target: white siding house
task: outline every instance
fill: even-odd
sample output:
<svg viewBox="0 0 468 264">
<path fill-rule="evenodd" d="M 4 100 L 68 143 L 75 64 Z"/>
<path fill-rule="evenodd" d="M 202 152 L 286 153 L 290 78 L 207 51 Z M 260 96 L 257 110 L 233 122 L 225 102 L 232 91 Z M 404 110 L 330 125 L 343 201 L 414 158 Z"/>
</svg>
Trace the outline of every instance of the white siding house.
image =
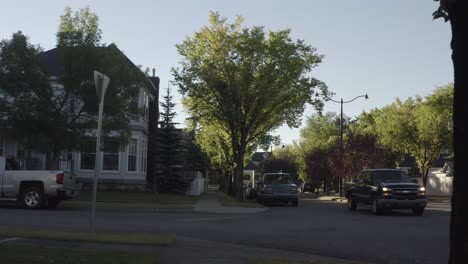
<svg viewBox="0 0 468 264">
<path fill-rule="evenodd" d="M 127 145 L 122 146 L 116 141 L 111 138 L 103 138 L 103 145 L 102 150 L 99 154 L 101 157 L 100 171 L 98 182 L 103 184 L 107 183 L 117 185 L 137 185 L 142 186 L 146 184 L 147 173 L 148 155 L 149 121 L 149 106 L 152 101 L 158 101 L 159 85 L 159 78 L 154 76 L 148 78 L 143 85 L 136 86 L 139 90 L 139 108 L 143 110 L 141 115 L 135 120 L 130 121 L 131 136 Z M 70 151 L 63 151 L 59 161 L 59 169 L 75 173 L 78 181 L 87 187 L 87 183 L 91 183 L 95 172 L 95 165 L 96 149 L 94 131 L 89 132 L 89 139 L 74 150 Z M 13 156 L 20 160 L 24 159 L 25 149 L 6 133 L 8 126 L 4 124 L 0 124 L 0 156 Z M 45 169 L 45 154 L 37 153 L 32 152 L 28 158 L 29 166 L 35 169 Z M 54 60 L 56 55 L 54 49 L 44 52 L 46 58 L 50 55 L 50 60 Z M 57 76 L 49 76 L 52 85 L 60 85 L 56 82 Z M 120 52 L 115 45 L 111 44 L 107 49 L 116 49 Z M 128 63 L 136 67 L 126 56 Z M 34 162 L 33 166 L 30 164 Z"/>
</svg>

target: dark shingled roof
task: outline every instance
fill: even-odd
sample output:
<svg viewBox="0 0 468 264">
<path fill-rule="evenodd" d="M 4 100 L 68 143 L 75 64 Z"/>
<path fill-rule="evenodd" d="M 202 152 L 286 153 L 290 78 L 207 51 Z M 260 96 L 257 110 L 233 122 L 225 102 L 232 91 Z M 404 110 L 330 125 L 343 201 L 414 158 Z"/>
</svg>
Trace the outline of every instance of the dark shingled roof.
<svg viewBox="0 0 468 264">
<path fill-rule="evenodd" d="M 53 76 L 58 77 L 63 75 L 64 69 L 64 65 L 62 61 L 65 50 L 66 51 L 83 49 L 83 47 L 58 47 L 39 54 L 39 57 L 43 65 L 45 71 L 48 76 Z M 85 49 L 93 49 L 98 55 L 102 55 L 108 52 L 115 52 L 120 55 L 121 62 L 126 64 L 132 69 L 138 71 L 143 75 L 140 69 L 114 44 L 110 44 L 109 46 L 105 47 L 89 47 Z M 159 87 L 159 77 L 151 77 L 146 79 L 146 85 L 149 90 L 156 97 L 160 96 L 158 94 L 157 87 Z"/>
</svg>

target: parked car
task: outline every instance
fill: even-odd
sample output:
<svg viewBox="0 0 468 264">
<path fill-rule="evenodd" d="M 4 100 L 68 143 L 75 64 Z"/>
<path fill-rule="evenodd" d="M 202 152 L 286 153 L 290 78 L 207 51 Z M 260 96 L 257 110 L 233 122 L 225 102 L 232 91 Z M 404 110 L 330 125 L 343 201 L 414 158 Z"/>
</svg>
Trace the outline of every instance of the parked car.
<svg viewBox="0 0 468 264">
<path fill-rule="evenodd" d="M 302 193 L 307 192 L 312 193 L 313 191 L 314 193 L 316 189 L 315 184 L 314 184 L 310 182 L 306 182 L 301 184 L 301 191 Z"/>
<path fill-rule="evenodd" d="M 298 187 L 295 183 L 294 185 L 291 175 L 286 173 L 266 173 L 261 176 L 260 180 L 257 185 L 256 192 L 256 197 L 258 202 L 265 204 L 275 201 L 289 203 L 290 201 L 292 205 L 296 207 L 298 206 Z"/>
<path fill-rule="evenodd" d="M 45 207 L 53 208 L 58 205 L 60 201 L 70 199 L 77 196 L 76 184 L 74 176 L 60 171 L 36 170 L 20 170 L 20 167 L 14 159 L 0 156 L 0 201 L 20 201 L 25 208 L 33 209 L 37 209 Z"/>
<path fill-rule="evenodd" d="M 419 185 L 408 177 L 405 171 L 394 169 L 368 169 L 362 171 L 356 180 L 355 180 L 346 193 L 346 197 L 348 200 L 348 208 L 351 210 L 356 210 L 358 204 L 371 206 L 372 213 L 376 215 L 380 214 L 384 211 L 390 211 L 393 209 L 408 209 L 412 210 L 414 214 L 419 216 L 423 215 L 426 206 L 428 201 L 425 192 L 425 188 Z"/>
</svg>

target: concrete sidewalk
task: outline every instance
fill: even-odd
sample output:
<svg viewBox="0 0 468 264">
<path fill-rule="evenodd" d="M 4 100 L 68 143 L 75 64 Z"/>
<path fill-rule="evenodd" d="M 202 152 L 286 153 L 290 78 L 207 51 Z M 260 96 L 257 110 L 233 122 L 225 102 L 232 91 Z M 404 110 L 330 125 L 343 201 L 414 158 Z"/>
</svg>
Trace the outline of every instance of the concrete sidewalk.
<svg viewBox="0 0 468 264">
<path fill-rule="evenodd" d="M 200 198 L 193 208 L 193 211 L 200 212 L 211 213 L 234 214 L 242 214 L 257 213 L 261 213 L 270 209 L 268 208 L 254 208 L 238 207 L 234 207 L 222 206 L 217 197 L 217 192 L 213 191 L 209 191 L 201 198 Z"/>
</svg>

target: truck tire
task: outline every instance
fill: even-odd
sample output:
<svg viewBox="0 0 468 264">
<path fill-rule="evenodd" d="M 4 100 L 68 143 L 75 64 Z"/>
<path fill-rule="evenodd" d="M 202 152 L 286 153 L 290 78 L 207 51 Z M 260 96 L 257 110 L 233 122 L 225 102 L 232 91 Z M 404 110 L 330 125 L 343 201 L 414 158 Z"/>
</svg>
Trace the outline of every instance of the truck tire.
<svg viewBox="0 0 468 264">
<path fill-rule="evenodd" d="M 352 211 L 355 211 L 357 207 L 357 203 L 354 200 L 350 194 L 348 197 L 348 209 Z"/>
<path fill-rule="evenodd" d="M 292 203 L 293 208 L 294 207 L 298 207 L 299 202 L 298 201 L 298 200 L 294 201 Z"/>
<path fill-rule="evenodd" d="M 376 215 L 380 215 L 382 213 L 382 209 L 379 207 L 377 198 L 375 198 L 372 200 L 371 211 L 372 209 L 372 214 Z"/>
<path fill-rule="evenodd" d="M 23 191 L 21 197 L 21 203 L 22 201 L 24 207 L 28 209 L 39 209 L 43 207 L 44 203 L 44 193 L 42 189 L 37 187 L 26 187 Z"/>
</svg>

